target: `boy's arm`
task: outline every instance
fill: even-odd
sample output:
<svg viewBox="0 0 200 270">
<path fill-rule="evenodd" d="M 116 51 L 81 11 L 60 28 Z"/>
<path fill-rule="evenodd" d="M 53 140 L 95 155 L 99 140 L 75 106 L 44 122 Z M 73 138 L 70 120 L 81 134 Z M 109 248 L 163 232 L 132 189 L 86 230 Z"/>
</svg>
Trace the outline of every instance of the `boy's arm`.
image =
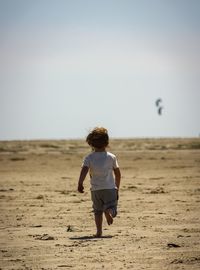
<svg viewBox="0 0 200 270">
<path fill-rule="evenodd" d="M 83 166 L 80 173 L 78 184 L 78 190 L 81 194 L 82 193 L 84 192 L 84 188 L 83 183 L 85 179 L 88 172 L 89 168 L 85 166 Z"/>
<path fill-rule="evenodd" d="M 119 168 L 114 168 L 115 182 L 117 188 L 119 191 L 121 177 L 121 173 Z"/>
</svg>

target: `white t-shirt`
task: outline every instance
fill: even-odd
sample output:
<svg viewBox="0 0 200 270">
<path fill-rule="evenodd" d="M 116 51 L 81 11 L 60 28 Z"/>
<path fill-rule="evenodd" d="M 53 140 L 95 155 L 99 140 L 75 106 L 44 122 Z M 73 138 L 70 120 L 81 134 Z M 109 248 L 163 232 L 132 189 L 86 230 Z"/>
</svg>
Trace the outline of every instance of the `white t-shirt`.
<svg viewBox="0 0 200 270">
<path fill-rule="evenodd" d="M 83 162 L 82 167 L 85 166 L 89 168 L 90 170 L 90 174 L 91 180 L 90 178 L 91 185 L 91 189 L 92 191 L 97 190 L 108 189 L 112 189 L 116 188 L 115 181 L 113 173 L 113 169 L 118 168 L 118 163 L 115 155 L 109 152 L 104 151 L 106 152 L 93 152 L 86 156 Z"/>
</svg>

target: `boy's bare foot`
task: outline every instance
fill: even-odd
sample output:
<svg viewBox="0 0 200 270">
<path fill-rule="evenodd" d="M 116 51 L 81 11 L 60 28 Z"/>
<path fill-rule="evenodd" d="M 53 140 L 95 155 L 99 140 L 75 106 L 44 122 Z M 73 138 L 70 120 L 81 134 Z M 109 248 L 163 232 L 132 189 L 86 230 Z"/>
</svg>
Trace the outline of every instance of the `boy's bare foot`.
<svg viewBox="0 0 200 270">
<path fill-rule="evenodd" d="M 105 212 L 105 215 L 108 225 L 111 225 L 113 222 L 113 218 L 111 209 L 107 209 Z"/>
<path fill-rule="evenodd" d="M 97 232 L 94 236 L 93 234 L 94 238 L 98 238 L 102 237 L 102 232 L 98 233 Z"/>
</svg>

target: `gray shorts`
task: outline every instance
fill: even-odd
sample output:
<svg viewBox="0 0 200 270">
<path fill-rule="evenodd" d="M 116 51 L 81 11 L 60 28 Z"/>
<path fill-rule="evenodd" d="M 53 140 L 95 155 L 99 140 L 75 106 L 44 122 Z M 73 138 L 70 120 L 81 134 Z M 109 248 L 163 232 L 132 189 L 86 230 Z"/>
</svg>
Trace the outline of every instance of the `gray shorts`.
<svg viewBox="0 0 200 270">
<path fill-rule="evenodd" d="M 107 209 L 112 209 L 113 213 L 113 217 L 115 217 L 117 214 L 117 202 L 118 204 L 117 195 L 117 190 L 115 189 L 103 189 L 105 190 L 101 190 L 91 191 L 91 196 L 93 204 L 94 213 L 97 214 L 101 214 Z"/>
</svg>

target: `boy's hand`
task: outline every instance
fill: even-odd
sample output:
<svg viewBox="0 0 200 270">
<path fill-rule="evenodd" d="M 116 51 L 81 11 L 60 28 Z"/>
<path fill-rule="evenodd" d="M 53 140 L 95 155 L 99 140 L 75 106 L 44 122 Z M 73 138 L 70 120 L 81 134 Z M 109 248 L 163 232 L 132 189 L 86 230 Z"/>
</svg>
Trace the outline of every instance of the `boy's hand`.
<svg viewBox="0 0 200 270">
<path fill-rule="evenodd" d="M 79 184 L 78 187 L 78 192 L 83 193 L 84 193 L 84 186 L 81 184 Z"/>
<path fill-rule="evenodd" d="M 89 168 L 87 166 L 83 166 L 81 170 L 79 179 L 78 184 L 78 192 L 83 193 L 84 193 L 84 189 L 83 182 L 88 172 Z"/>
<path fill-rule="evenodd" d="M 119 190 L 118 189 L 116 190 L 117 196 L 117 200 L 119 200 Z"/>
</svg>

